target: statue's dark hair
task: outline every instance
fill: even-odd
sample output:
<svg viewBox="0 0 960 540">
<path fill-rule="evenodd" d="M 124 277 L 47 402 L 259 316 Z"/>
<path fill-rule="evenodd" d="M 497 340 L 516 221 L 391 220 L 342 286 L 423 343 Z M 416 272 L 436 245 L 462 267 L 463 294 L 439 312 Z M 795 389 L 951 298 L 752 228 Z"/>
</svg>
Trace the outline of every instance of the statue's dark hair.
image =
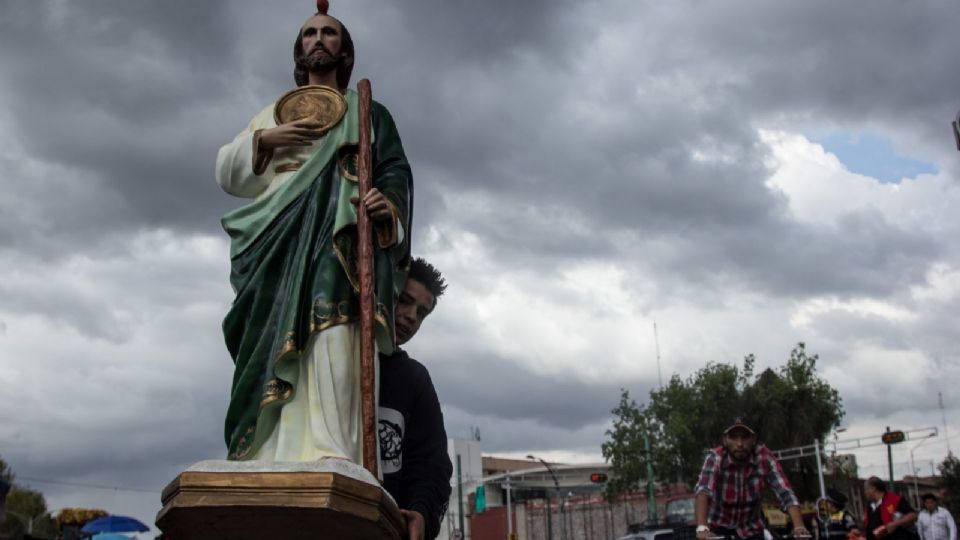
<svg viewBox="0 0 960 540">
<path fill-rule="evenodd" d="M 408 279 L 413 279 L 423 284 L 434 297 L 434 307 L 438 298 L 444 293 L 446 287 L 445 280 L 436 268 L 422 258 L 416 258 L 411 263 L 408 275 Z"/>
<path fill-rule="evenodd" d="M 346 89 L 349 84 L 354 64 L 355 54 L 354 44 L 351 36 L 346 26 L 340 20 L 333 18 L 340 23 L 342 31 L 341 40 L 341 52 L 344 56 L 342 62 L 338 65 L 336 76 L 339 89 Z M 303 86 L 308 84 L 308 70 L 302 63 L 301 59 L 304 55 L 301 30 L 298 30 L 294 46 L 294 59 L 295 63 L 294 74 L 294 78 L 297 86 Z"/>
</svg>

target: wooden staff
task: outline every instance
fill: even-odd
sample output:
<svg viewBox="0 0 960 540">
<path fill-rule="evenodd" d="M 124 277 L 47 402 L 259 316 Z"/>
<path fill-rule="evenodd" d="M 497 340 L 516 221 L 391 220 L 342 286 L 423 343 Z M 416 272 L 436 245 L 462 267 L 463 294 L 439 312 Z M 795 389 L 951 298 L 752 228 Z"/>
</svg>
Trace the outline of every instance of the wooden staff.
<svg viewBox="0 0 960 540">
<path fill-rule="evenodd" d="M 359 198 L 357 227 L 360 310 L 361 398 L 363 465 L 374 476 L 378 478 L 376 412 L 374 346 L 375 335 L 374 324 L 374 259 L 371 220 L 362 201 L 372 187 L 371 124 L 371 108 L 372 94 L 369 79 L 363 79 L 358 82 L 359 104 L 359 134 L 358 169 Z"/>
</svg>

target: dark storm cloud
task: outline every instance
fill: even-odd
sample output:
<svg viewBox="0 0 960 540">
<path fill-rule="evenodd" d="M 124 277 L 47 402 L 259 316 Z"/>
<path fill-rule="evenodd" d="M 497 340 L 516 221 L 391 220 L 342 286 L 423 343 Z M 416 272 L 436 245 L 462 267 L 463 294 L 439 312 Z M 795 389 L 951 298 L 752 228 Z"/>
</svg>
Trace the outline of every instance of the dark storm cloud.
<svg viewBox="0 0 960 540">
<path fill-rule="evenodd" d="M 236 35 L 225 2 L 117 2 L 100 3 L 96 11 L 72 3 L 20 2 L 6 5 L 0 24 L 0 57 L 6 73 L 0 86 L 0 101 L 14 122 L 10 128 L 24 157 L 49 167 L 54 178 L 42 178 L 21 169 L 4 180 L 11 183 L 47 182 L 53 189 L 28 203 L 39 213 L 56 217 L 62 226 L 76 220 L 82 226 L 61 228 L 56 234 L 69 239 L 97 236 L 116 228 L 149 225 L 213 229 L 218 210 L 227 206 L 211 180 L 212 156 L 216 150 L 219 127 L 209 121 L 227 84 L 226 70 L 237 63 Z M 61 197 L 58 184 L 81 184 L 89 193 L 79 201 Z"/>
<path fill-rule="evenodd" d="M 481 416 L 493 417 L 509 422 L 524 421 L 534 422 L 549 428 L 576 430 L 592 424 L 602 423 L 610 418 L 610 410 L 616 406 L 620 388 L 645 386 L 639 381 L 627 381 L 620 377 L 606 382 L 586 381 L 571 373 L 561 373 L 549 376 L 535 373 L 515 360 L 506 359 L 486 351 L 461 351 L 457 361 L 423 360 L 428 367 L 442 403 Z"/>
<path fill-rule="evenodd" d="M 677 241 L 682 247 L 666 255 L 657 270 L 669 276 L 678 271 L 682 278 L 709 285 L 743 287 L 766 295 L 801 298 L 829 294 L 844 298 L 860 296 L 888 297 L 910 285 L 924 283 L 926 271 L 941 253 L 939 240 L 922 233 L 908 231 L 889 223 L 879 212 L 854 212 L 841 217 L 834 226 L 801 225 L 776 219 L 760 220 L 742 230 L 706 227 L 690 231 Z"/>
<path fill-rule="evenodd" d="M 626 3 L 580 13 L 578 4 L 422 1 L 362 14 L 362 6 L 336 4 L 333 11 L 352 27 L 359 45 L 358 76 L 374 73 L 377 96 L 394 110 L 418 178 L 418 225 L 456 218 L 443 212 L 441 192 L 472 191 L 511 201 L 523 201 L 581 218 L 595 242 L 570 242 L 565 245 L 597 247 L 597 257 L 611 254 L 603 233 L 624 230 L 655 234 L 705 228 L 726 230 L 728 238 L 758 230 L 772 231 L 769 238 L 754 239 L 756 245 L 770 245 L 785 228 L 781 202 L 764 188 L 766 151 L 756 138 L 755 123 L 818 113 L 845 121 L 906 122 L 913 127 L 935 114 L 957 81 L 951 70 L 929 70 L 929 64 L 948 59 L 953 32 L 919 31 L 947 27 L 946 5 L 933 3 L 901 17 L 899 5 L 889 3 L 869 11 L 822 2 L 801 7 L 746 3 L 729 6 L 686 4 L 670 9 L 640 6 L 623 18 L 616 15 Z M 291 36 L 309 10 L 293 2 L 278 11 L 236 3 L 169 4 L 117 2 L 101 13 L 39 2 L 14 3 L 3 23 L 3 62 L 15 76 L 6 79 L 7 96 L 28 153 L 46 162 L 63 163 L 99 176 L 116 201 L 99 220 L 81 206 L 72 209 L 90 227 L 158 225 L 216 231 L 216 217 L 240 202 L 220 194 L 210 178 L 216 148 L 231 137 L 258 107 L 289 86 Z M 556 257 L 550 231 L 492 211 L 469 227 L 492 243 L 528 253 L 535 247 Z M 600 53 L 605 26 L 618 30 L 632 25 L 646 49 L 632 53 L 636 69 L 607 73 Z M 254 36 L 255 21 L 287 30 Z M 723 161 L 693 159 L 697 151 L 723 155 Z M 931 51 L 922 62 L 905 61 L 918 49 Z"/>
<path fill-rule="evenodd" d="M 822 2 L 784 8 L 760 3 L 685 6 L 635 14 L 620 26 L 636 23 L 651 48 L 636 56 L 637 70 L 616 73 L 619 79 L 597 78 L 596 89 L 579 87 L 567 94 L 560 72 L 527 81 L 517 57 L 506 57 L 498 68 L 454 69 L 466 81 L 461 85 L 437 72 L 438 88 L 458 88 L 461 95 L 475 96 L 478 84 L 490 94 L 507 87 L 494 106 L 460 110 L 455 100 L 440 103 L 440 118 L 452 119 L 436 144 L 438 169 L 450 168 L 445 189 L 487 190 L 497 197 L 513 199 L 481 220 L 470 214 L 462 223 L 507 253 L 557 253 L 550 236 L 535 226 L 512 225 L 519 214 L 513 200 L 529 200 L 582 217 L 596 240 L 625 229 L 647 235 L 680 236 L 682 264 L 666 269 L 692 279 L 708 265 L 734 280 L 742 279 L 776 295 L 838 293 L 884 295 L 919 278 L 939 251 L 939 240 L 922 231 L 909 231 L 860 216 L 847 217 L 830 230 L 791 221 L 782 201 L 765 187 L 767 151 L 754 130 L 757 125 L 794 127 L 808 123 L 813 113 L 819 122 L 870 125 L 898 131 L 897 125 L 910 126 L 903 139 L 938 140 L 940 149 L 950 142 L 943 135 L 945 112 L 955 106 L 951 89 L 960 83 L 956 71 L 929 68 L 948 64 L 957 45 L 947 4 L 937 3 L 906 15 L 899 4 L 887 3 L 864 17 L 862 7 Z M 570 117 L 578 98 L 596 100 L 596 109 L 619 112 L 615 119 Z M 555 43 L 531 41 L 524 50 L 538 60 L 549 58 Z M 463 125 L 477 133 L 496 134 L 468 145 Z M 717 154 L 726 159 L 699 161 L 692 156 L 698 151 Z M 471 168 L 469 152 L 495 159 Z M 556 53 L 577 54 L 569 45 Z M 596 43 L 588 38 L 579 42 L 588 48 Z M 568 245 L 587 246 L 574 237 Z M 464 214 L 442 216 L 456 221 Z M 673 82 L 657 87 L 658 79 Z"/>
<path fill-rule="evenodd" d="M 101 6 L 102 12 L 66 4 L 19 2 L 6 7 L 0 41 L 6 76 L 1 89 L 4 105 L 14 120 L 18 143 L 26 155 L 48 165 L 62 165 L 64 175 L 84 173 L 97 179 L 86 186 L 109 197 L 109 207 L 90 202 L 65 208 L 53 201 L 31 200 L 40 212 L 83 223 L 82 228 L 60 231 L 62 236 L 101 234 L 116 227 L 166 226 L 174 228 L 215 231 L 217 217 L 241 202 L 221 194 L 210 178 L 217 148 L 231 138 L 257 109 L 290 86 L 290 50 L 296 29 L 309 12 L 310 6 L 291 2 L 278 9 L 263 9 L 261 5 L 226 2 L 182 3 L 112 3 Z M 354 5 L 334 6 L 336 12 L 356 30 L 362 56 L 378 70 L 377 57 L 389 66 L 396 58 L 381 52 L 396 49 L 387 28 L 403 33 L 406 41 L 417 35 L 417 43 L 445 43 L 424 49 L 441 56 L 413 56 L 398 64 L 407 68 L 396 78 L 410 80 L 410 72 L 444 72 L 448 64 L 479 59 L 486 63 L 548 32 L 551 19 L 543 12 L 549 4 L 541 1 L 520 7 L 466 4 L 457 8 L 419 3 L 400 12 L 402 24 L 367 16 L 382 28 L 365 26 Z M 391 97 L 391 70 L 384 70 L 382 99 L 401 111 L 418 111 L 415 100 Z M 437 140 L 437 129 L 431 129 L 429 139 L 404 135 L 414 148 L 428 146 L 417 139 Z M 474 146 L 472 129 L 460 140 L 464 147 Z M 288 29 L 255 38 L 263 27 Z M 470 162 L 479 163 L 492 155 L 472 152 Z M 17 176 L 16 182 L 32 181 L 28 175 Z M 425 218 L 431 216 L 431 206 L 423 205 Z M 447 139 L 457 141 L 459 131 Z"/>
</svg>

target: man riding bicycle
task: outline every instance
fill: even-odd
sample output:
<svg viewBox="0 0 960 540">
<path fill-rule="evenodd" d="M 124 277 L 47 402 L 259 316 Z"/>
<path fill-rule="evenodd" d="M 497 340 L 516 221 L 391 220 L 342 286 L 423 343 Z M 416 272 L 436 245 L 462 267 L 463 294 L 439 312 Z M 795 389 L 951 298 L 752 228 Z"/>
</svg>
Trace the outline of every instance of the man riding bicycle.
<svg viewBox="0 0 960 540">
<path fill-rule="evenodd" d="M 766 487 L 771 488 L 787 511 L 793 524 L 793 537 L 809 537 L 810 535 L 803 522 L 798 501 L 779 463 L 770 450 L 758 442 L 756 433 L 744 416 L 735 416 L 723 433 L 721 446 L 710 451 L 705 460 L 696 489 L 695 515 L 697 540 L 709 540 L 717 536 L 745 540 L 764 540 L 764 525 L 762 519 L 762 493 Z"/>
</svg>

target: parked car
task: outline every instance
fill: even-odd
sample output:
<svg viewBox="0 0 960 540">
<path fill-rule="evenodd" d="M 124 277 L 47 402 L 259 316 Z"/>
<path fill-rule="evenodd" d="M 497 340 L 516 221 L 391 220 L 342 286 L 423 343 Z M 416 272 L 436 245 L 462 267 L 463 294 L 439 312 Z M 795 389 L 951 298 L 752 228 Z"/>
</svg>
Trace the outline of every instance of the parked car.
<svg viewBox="0 0 960 540">
<path fill-rule="evenodd" d="M 671 497 L 666 501 L 665 506 L 664 527 L 673 531 L 673 536 L 672 540 L 694 540 L 696 536 L 695 530 L 696 526 L 695 517 L 695 495 L 691 494 Z"/>
</svg>

